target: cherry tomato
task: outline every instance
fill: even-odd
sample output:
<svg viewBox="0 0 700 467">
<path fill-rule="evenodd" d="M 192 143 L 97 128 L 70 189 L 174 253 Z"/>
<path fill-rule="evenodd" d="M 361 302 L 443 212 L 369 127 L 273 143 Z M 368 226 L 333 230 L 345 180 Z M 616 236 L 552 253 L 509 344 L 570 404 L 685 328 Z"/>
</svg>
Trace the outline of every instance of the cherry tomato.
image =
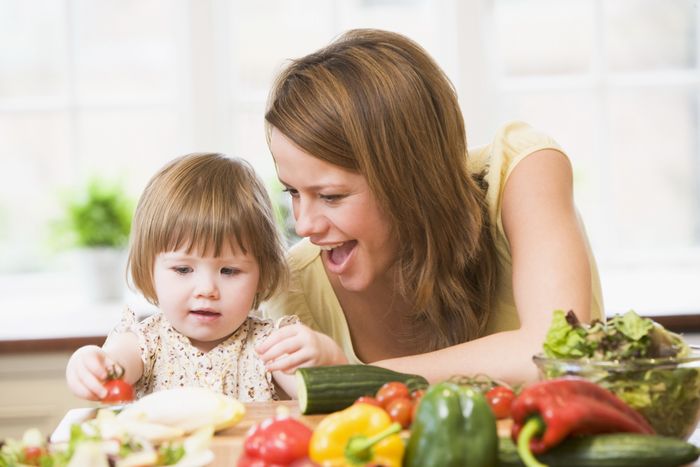
<svg viewBox="0 0 700 467">
<path fill-rule="evenodd" d="M 404 383 L 400 382 L 388 382 L 383 385 L 379 389 L 376 394 L 376 398 L 382 406 L 386 408 L 389 402 L 394 399 L 400 397 L 410 398 L 409 389 Z"/>
<path fill-rule="evenodd" d="M 422 398 L 425 393 L 425 389 L 418 389 L 411 392 L 411 399 L 413 399 L 415 404 L 416 403 Z"/>
<path fill-rule="evenodd" d="M 114 365 L 108 372 L 107 380 L 103 385 L 107 390 L 107 395 L 101 399 L 102 402 L 109 403 L 117 403 L 130 402 L 134 400 L 134 394 L 133 387 L 128 383 L 122 379 L 125 370 L 120 365 Z"/>
<path fill-rule="evenodd" d="M 27 465 L 31 465 L 38 466 L 40 461 L 41 456 L 45 454 L 44 448 L 37 446 L 25 446 L 23 449 L 24 461 Z"/>
<path fill-rule="evenodd" d="M 125 381 L 121 379 L 115 379 L 109 380 L 103 386 L 108 390 L 107 395 L 102 400 L 102 402 L 109 403 L 120 403 L 133 401 L 134 395 L 133 387 Z"/>
<path fill-rule="evenodd" d="M 496 386 L 485 393 L 485 396 L 496 418 L 501 419 L 508 418 L 510 415 L 510 408 L 515 396 L 514 392 L 510 388 L 503 386 Z"/>
<path fill-rule="evenodd" d="M 360 403 L 364 403 L 376 406 L 382 408 L 383 408 L 381 403 L 374 397 L 370 396 L 361 396 L 354 402 L 355 404 Z"/>
<path fill-rule="evenodd" d="M 414 403 L 409 397 L 396 397 L 389 401 L 386 407 L 387 412 L 393 421 L 400 423 L 403 428 L 406 429 L 411 425 L 413 418 Z"/>
</svg>

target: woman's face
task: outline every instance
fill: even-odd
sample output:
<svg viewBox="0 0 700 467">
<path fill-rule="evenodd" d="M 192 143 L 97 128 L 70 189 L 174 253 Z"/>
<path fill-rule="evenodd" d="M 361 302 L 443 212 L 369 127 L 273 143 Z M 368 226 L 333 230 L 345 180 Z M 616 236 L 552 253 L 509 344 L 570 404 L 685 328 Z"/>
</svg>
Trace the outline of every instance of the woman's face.
<svg viewBox="0 0 700 467">
<path fill-rule="evenodd" d="M 391 237 L 389 222 L 381 212 L 375 198 L 363 176 L 312 156 L 297 147 L 274 127 L 271 133 L 271 148 L 280 181 L 291 195 L 297 235 L 309 238 L 311 242 L 321 247 L 323 261 L 327 272 L 336 276 L 340 284 L 348 291 L 364 291 L 378 280 L 389 278 L 389 270 L 395 259 L 397 248 Z"/>
</svg>

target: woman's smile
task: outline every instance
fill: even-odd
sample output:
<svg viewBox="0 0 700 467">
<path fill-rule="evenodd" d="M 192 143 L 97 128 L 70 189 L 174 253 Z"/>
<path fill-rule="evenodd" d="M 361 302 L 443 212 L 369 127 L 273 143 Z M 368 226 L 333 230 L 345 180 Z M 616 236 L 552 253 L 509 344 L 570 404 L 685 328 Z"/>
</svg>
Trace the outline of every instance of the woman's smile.
<svg viewBox="0 0 700 467">
<path fill-rule="evenodd" d="M 342 274 L 352 257 L 358 242 L 353 240 L 341 244 L 341 245 L 326 251 L 322 255 L 328 270 L 335 274 Z"/>
</svg>

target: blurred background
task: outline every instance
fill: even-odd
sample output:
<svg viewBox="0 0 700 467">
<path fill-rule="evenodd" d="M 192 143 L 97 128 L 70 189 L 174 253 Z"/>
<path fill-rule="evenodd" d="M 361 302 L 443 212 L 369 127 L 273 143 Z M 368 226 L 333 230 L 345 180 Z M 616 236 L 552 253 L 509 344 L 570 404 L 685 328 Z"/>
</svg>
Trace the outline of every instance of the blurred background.
<svg viewBox="0 0 700 467">
<path fill-rule="evenodd" d="M 216 151 L 249 159 L 280 201 L 272 160 L 265 142 L 263 115 L 268 88 L 287 59 L 302 56 L 324 45 L 345 30 L 357 27 L 376 27 L 404 33 L 424 46 L 446 71 L 456 87 L 463 108 L 470 146 L 488 143 L 502 122 L 523 119 L 556 138 L 571 157 L 575 171 L 576 199 L 599 263 L 608 315 L 632 308 L 646 315 L 700 313 L 700 123 L 698 119 L 700 80 L 700 17 L 697 0 L 133 0 L 0 0 L 0 205 L 0 323 L 11 312 L 84 307 L 86 320 L 95 305 L 123 302 L 121 296 L 94 296 L 77 263 L 79 241 L 62 241 L 71 204 L 95 176 L 134 203 L 149 177 L 172 157 L 195 151 Z M 127 293 L 125 301 L 146 308 L 136 295 Z M 122 269 L 111 267 L 123 279 Z"/>
</svg>

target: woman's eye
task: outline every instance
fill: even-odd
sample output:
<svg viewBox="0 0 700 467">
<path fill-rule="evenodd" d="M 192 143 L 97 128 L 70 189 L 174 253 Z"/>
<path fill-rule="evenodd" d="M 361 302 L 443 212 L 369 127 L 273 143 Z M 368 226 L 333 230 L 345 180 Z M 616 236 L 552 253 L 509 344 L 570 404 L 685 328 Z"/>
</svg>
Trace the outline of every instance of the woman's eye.
<svg viewBox="0 0 700 467">
<path fill-rule="evenodd" d="M 299 195 L 297 190 L 289 187 L 287 187 L 282 191 L 287 193 L 294 198 L 299 196 L 297 195 Z"/>
<path fill-rule="evenodd" d="M 172 268 L 175 272 L 182 275 L 192 272 L 192 268 L 188 266 L 177 266 Z"/>
<path fill-rule="evenodd" d="M 325 201 L 332 202 L 338 201 L 342 199 L 345 195 L 335 194 L 319 194 L 319 198 L 320 198 Z"/>
<path fill-rule="evenodd" d="M 221 274 L 226 275 L 234 275 L 241 271 L 239 269 L 226 267 L 221 269 Z"/>
</svg>

